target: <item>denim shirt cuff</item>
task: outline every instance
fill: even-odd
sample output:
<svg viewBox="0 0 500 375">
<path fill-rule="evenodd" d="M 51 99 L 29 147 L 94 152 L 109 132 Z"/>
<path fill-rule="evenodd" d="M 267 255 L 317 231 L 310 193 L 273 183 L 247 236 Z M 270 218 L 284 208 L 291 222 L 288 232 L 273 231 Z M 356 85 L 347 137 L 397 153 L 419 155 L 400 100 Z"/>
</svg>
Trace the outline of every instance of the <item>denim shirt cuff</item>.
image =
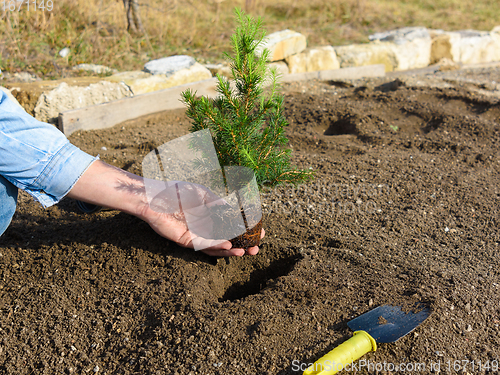
<svg viewBox="0 0 500 375">
<path fill-rule="evenodd" d="M 57 203 L 68 194 L 78 180 L 94 161 L 98 160 L 100 157 L 94 157 L 86 153 L 70 143 L 66 143 L 51 159 L 42 172 L 30 187 L 25 190 L 46 208 Z"/>
</svg>

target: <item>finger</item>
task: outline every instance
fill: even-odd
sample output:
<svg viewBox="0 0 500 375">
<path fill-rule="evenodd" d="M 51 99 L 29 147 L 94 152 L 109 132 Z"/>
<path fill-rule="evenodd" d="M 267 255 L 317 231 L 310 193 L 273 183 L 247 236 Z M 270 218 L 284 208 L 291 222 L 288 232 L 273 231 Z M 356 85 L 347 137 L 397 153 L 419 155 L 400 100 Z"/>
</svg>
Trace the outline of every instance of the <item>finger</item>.
<svg viewBox="0 0 500 375">
<path fill-rule="evenodd" d="M 255 247 L 249 247 L 246 252 L 246 255 L 257 255 L 259 251 L 259 247 L 257 246 L 253 246 Z"/>
<path fill-rule="evenodd" d="M 193 248 L 203 251 L 207 250 L 208 251 L 213 250 L 217 251 L 221 250 L 225 251 L 230 250 L 232 245 L 229 241 L 225 240 L 217 240 L 207 239 L 199 237 L 195 237 L 197 238 L 193 238 L 191 244 Z"/>
<path fill-rule="evenodd" d="M 265 234 L 265 231 L 262 227 L 261 234 L 261 239 L 264 238 Z"/>
<path fill-rule="evenodd" d="M 228 250 L 223 250 L 205 249 L 200 251 L 210 256 L 226 257 L 235 256 L 242 256 L 245 254 L 245 250 L 241 249 L 232 248 Z"/>
</svg>

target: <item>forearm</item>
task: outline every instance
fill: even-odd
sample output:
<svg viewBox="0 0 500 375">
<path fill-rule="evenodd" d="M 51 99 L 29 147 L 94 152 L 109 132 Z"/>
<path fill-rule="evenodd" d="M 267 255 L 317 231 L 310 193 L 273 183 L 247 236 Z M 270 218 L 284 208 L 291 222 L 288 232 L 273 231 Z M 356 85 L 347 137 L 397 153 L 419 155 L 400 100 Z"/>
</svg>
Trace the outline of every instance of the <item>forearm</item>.
<svg viewBox="0 0 500 375">
<path fill-rule="evenodd" d="M 245 254 L 254 255 L 258 253 L 258 247 L 253 247 L 246 249 L 231 248 L 231 243 L 227 240 L 215 240 L 211 235 L 213 222 L 206 208 L 210 205 L 217 204 L 221 199 L 199 185 L 176 181 L 168 182 L 146 179 L 107 164 L 97 159 L 82 175 L 67 195 L 68 197 L 97 205 L 116 209 L 134 215 L 147 222 L 158 234 L 175 242 L 182 246 L 201 250 L 209 255 L 218 256 L 241 256 Z M 187 210 L 191 215 L 191 221 L 187 222 L 183 210 Z M 192 230 L 188 229 L 192 224 Z"/>
<path fill-rule="evenodd" d="M 117 168 L 98 160 L 92 164 L 76 183 L 68 194 L 68 197 L 97 205 L 119 210 L 143 218 L 144 213 L 148 206 L 143 178 Z"/>
</svg>

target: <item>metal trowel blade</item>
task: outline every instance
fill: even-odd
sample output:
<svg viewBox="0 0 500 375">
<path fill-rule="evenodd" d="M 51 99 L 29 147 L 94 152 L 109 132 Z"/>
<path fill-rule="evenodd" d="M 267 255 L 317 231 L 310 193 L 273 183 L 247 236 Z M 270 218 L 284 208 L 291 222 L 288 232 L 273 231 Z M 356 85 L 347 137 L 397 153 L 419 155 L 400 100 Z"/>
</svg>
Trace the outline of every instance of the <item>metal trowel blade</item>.
<svg viewBox="0 0 500 375">
<path fill-rule="evenodd" d="M 431 313 L 430 309 L 421 305 L 417 306 L 413 311 L 405 312 L 398 306 L 385 305 L 376 308 L 348 322 L 348 327 L 354 331 L 365 331 L 374 338 L 377 343 L 390 343 L 395 341 L 411 332 L 425 320 Z"/>
</svg>

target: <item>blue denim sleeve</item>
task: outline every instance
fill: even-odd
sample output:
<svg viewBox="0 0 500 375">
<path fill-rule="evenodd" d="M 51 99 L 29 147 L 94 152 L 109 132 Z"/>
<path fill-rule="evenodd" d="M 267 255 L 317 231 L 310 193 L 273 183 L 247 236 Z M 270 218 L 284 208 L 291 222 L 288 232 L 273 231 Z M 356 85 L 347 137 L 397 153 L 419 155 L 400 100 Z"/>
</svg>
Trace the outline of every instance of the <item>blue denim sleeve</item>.
<svg viewBox="0 0 500 375">
<path fill-rule="evenodd" d="M 18 188 L 25 190 L 44 206 L 48 207 L 60 201 L 71 189 L 80 177 L 97 158 L 86 153 L 70 143 L 63 133 L 53 126 L 39 121 L 35 119 L 8 99 L 5 93 L 0 90 L 0 174 Z"/>
</svg>

